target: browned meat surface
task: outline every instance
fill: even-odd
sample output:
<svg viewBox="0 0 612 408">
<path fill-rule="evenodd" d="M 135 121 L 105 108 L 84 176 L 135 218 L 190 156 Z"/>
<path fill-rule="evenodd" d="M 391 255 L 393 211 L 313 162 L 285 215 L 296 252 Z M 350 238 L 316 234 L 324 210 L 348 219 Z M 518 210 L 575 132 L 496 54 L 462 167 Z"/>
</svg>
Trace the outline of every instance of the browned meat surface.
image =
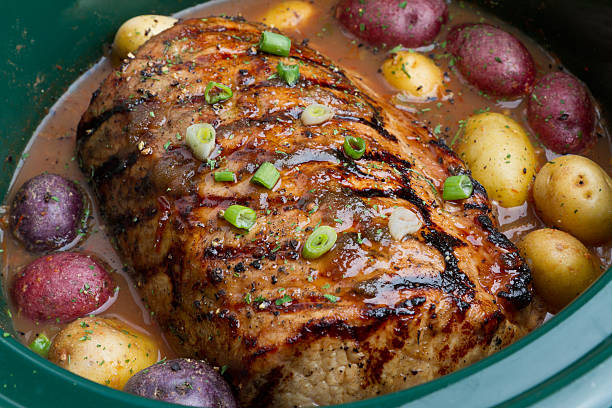
<svg viewBox="0 0 612 408">
<path fill-rule="evenodd" d="M 401 389 L 441 376 L 493 353 L 533 329 L 543 315 L 532 299 L 529 270 L 510 241 L 498 231 L 485 190 L 477 184 L 472 198 L 454 203 L 441 200 L 442 183 L 447 176 L 467 172 L 462 162 L 439 139 L 411 117 L 357 87 L 340 68 L 305 45 L 293 44 L 290 57 L 301 62 L 299 83 L 291 88 L 274 76 L 278 61 L 288 59 L 256 52 L 261 26 L 219 18 L 183 21 L 145 44 L 132 60 L 104 81 L 83 117 L 78 132 L 78 148 L 84 171 L 89 174 L 110 233 L 133 272 L 144 299 L 180 354 L 208 359 L 214 364 L 227 367 L 227 373 L 244 407 L 264 406 L 285 407 L 346 402 Z M 218 135 L 214 160 L 204 163 L 194 159 L 184 142 L 186 127 L 202 122 L 213 123 Z M 339 236 L 334 248 L 318 260 L 307 261 L 300 255 L 305 238 L 319 224 L 334 226 Z M 399 242 L 391 239 L 387 222 L 394 205 L 416 211 L 424 223 L 420 230 Z M 249 231 L 238 230 L 219 217 L 220 211 L 235 203 L 257 209 L 257 224 Z M 304 107 L 316 101 L 334 107 L 337 116 L 323 125 L 305 127 L 298 118 Z M 263 161 L 273 162 L 283 177 L 272 191 L 248 181 Z M 202 95 L 209 80 L 229 85 L 235 95 L 223 104 L 207 105 Z M 341 149 L 345 134 L 359 136 L 367 140 L 367 152 L 361 160 L 348 160 Z M 211 168 L 234 170 L 238 183 L 215 183 Z"/>
</svg>

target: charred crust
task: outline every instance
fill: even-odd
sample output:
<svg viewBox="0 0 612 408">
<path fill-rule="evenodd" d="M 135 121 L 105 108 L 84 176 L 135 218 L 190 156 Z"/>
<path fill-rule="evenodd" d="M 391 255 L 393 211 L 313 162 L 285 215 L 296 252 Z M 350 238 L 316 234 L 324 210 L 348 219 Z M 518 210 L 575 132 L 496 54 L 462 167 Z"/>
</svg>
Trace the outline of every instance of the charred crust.
<svg viewBox="0 0 612 408">
<path fill-rule="evenodd" d="M 484 230 L 489 234 L 487 239 L 495 245 L 504 249 L 516 251 L 516 247 L 504 234 L 499 232 L 495 227 L 491 219 L 486 215 L 480 215 L 477 218 L 477 220 Z"/>
<path fill-rule="evenodd" d="M 467 296 L 470 300 L 474 295 L 474 284 L 469 278 L 458 266 L 458 260 L 454 253 L 454 248 L 460 246 L 464 246 L 465 243 L 441 231 L 430 228 L 428 232 L 423 231 L 422 235 L 426 242 L 438 250 L 444 259 L 445 265 L 445 269 L 440 275 L 442 279 L 442 288 L 445 292 L 455 296 L 455 300 L 460 310 L 469 307 L 459 303 L 462 297 Z"/>
<path fill-rule="evenodd" d="M 113 178 L 113 177 L 121 174 L 137 162 L 140 155 L 138 151 L 132 151 L 122 155 L 117 154 L 112 156 L 99 166 L 93 170 L 93 175 L 94 173 L 93 179 L 98 186 Z"/>
</svg>

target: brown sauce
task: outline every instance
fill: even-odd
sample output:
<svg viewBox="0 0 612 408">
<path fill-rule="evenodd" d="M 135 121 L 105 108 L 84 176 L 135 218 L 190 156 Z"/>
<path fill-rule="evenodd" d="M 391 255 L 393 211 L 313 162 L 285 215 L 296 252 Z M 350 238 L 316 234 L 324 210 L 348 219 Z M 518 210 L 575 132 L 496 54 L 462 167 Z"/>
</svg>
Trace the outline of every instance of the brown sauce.
<svg viewBox="0 0 612 408">
<path fill-rule="evenodd" d="M 78 182 L 92 199 L 92 193 L 86 182 L 86 178 L 79 169 L 75 154 L 75 132 L 81 115 L 88 106 L 91 95 L 112 69 L 107 59 L 103 59 L 73 85 L 55 105 L 36 131 L 13 178 L 11 190 L 7 196 L 7 204 L 17 190 L 26 180 L 45 171 L 59 174 Z M 311 46 L 329 57 L 346 70 L 351 72 L 382 97 L 388 99 L 398 92 L 387 84 L 378 71 L 388 52 L 373 50 L 343 33 L 333 17 L 334 0 L 312 0 L 317 11 L 307 24 L 286 32 L 298 40 L 308 38 Z M 475 112 L 485 110 L 500 112 L 510 116 L 528 130 L 525 98 L 503 102 L 484 97 L 475 89 L 463 83 L 451 73 L 445 86 L 452 91 L 452 101 L 406 104 L 405 108 L 451 143 L 463 120 Z M 127 269 L 112 246 L 95 204 L 88 236 L 75 249 L 95 253 L 111 266 L 120 289 L 113 304 L 101 313 L 102 316 L 117 317 L 151 335 L 160 344 L 162 357 L 173 358 L 174 354 L 128 277 Z M 519 37 L 531 53 L 536 63 L 539 76 L 556 69 L 561 63 L 523 33 L 492 16 L 462 3 L 453 2 L 449 8 L 450 21 L 443 28 L 438 37 L 442 42 L 451 26 L 463 22 L 487 22 L 499 26 Z M 259 0 L 253 1 L 227 0 L 199 6 L 180 13 L 180 17 L 202 17 L 212 15 L 242 15 L 248 20 L 258 20 L 277 0 Z M 501 230 L 514 242 L 530 231 L 545 226 L 536 216 L 532 204 L 526 202 L 523 206 L 506 209 L 497 207 Z M 29 253 L 15 240 L 7 228 L 0 232 L 2 243 L 1 283 L 4 288 L 10 287 L 14 274 L 38 256 Z M 14 324 L 19 340 L 27 344 L 41 331 L 52 337 L 63 327 L 55 324 L 35 324 L 12 309 Z M 596 146 L 585 155 L 598 163 L 609 175 L 612 171 L 610 137 L 600 119 L 597 130 L 599 136 Z M 448 64 L 450 60 L 443 49 L 432 46 L 417 49 L 434 58 L 443 71 L 450 73 Z M 612 243 L 598 247 L 591 247 L 607 268 L 612 262 Z M 557 156 L 532 139 L 541 165 Z M 352 267 L 346 264 L 346 276 L 350 276 Z"/>
</svg>

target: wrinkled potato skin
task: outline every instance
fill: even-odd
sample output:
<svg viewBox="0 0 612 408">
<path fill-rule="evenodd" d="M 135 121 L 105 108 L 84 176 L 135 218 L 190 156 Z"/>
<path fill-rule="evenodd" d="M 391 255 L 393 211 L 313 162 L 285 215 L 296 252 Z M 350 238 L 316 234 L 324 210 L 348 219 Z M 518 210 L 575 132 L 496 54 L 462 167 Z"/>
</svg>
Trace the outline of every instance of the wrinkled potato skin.
<svg viewBox="0 0 612 408">
<path fill-rule="evenodd" d="M 522 205 L 527 198 L 529 187 L 535 173 L 536 158 L 534 150 L 523 128 L 512 119 L 499 113 L 487 112 L 470 117 L 466 124 L 465 133 L 457 148 L 457 153 L 466 163 L 470 169 L 474 178 L 484 186 L 490 198 L 497 200 L 502 207 L 512 207 Z"/>
<path fill-rule="evenodd" d="M 54 363 L 76 374 L 98 383 L 117 389 L 121 389 L 133 374 L 157 362 L 159 353 L 159 349 L 153 340 L 146 335 L 135 330 L 116 319 L 88 317 L 73 322 L 64 328 L 54 339 L 49 352 L 49 360 Z"/>
<path fill-rule="evenodd" d="M 549 306 L 551 312 L 555 313 L 567 305 L 597 279 L 601 272 L 597 259 L 582 243 L 572 236 L 562 231 L 551 229 L 540 229 L 527 234 L 518 244 L 519 251 L 529 264 L 536 292 Z"/>
<path fill-rule="evenodd" d="M 407 93 L 408 95 L 419 98 L 436 97 L 443 86 L 443 74 L 439 67 L 429 58 L 416 52 L 401 51 L 385 61 L 382 66 L 382 72 L 385 78 L 390 85 Z"/>
<path fill-rule="evenodd" d="M 571 234 L 583 242 L 591 244 L 608 242 L 612 237 L 612 179 L 599 165 L 587 158 L 575 155 L 568 155 L 559 157 L 546 164 L 537 175 L 534 186 L 533 193 L 536 209 L 538 214 L 546 224 L 556 227 Z"/>
<path fill-rule="evenodd" d="M 178 20 L 172 17 L 156 15 L 140 15 L 132 18 L 123 23 L 116 33 L 113 43 L 111 57 L 113 64 L 118 65 L 130 52 L 134 53 L 137 49 L 149 39 L 159 33 L 173 26 Z"/>
<path fill-rule="evenodd" d="M 314 10 L 311 4 L 304 1 L 294 0 L 282 2 L 271 8 L 260 18 L 260 21 L 272 27 L 278 28 L 280 30 L 294 30 L 305 24 L 310 18 L 314 14 Z"/>
</svg>

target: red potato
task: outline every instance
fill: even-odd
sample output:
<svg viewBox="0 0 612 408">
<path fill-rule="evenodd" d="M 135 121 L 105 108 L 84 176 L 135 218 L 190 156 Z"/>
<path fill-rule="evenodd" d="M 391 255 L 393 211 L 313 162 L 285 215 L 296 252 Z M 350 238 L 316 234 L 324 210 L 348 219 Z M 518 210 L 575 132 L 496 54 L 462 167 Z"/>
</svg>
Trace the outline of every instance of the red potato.
<svg viewBox="0 0 612 408">
<path fill-rule="evenodd" d="M 578 153 L 593 145 L 595 141 L 595 112 L 593 104 L 586 88 L 580 81 L 570 74 L 562 72 L 554 72 L 546 75 L 538 81 L 528 101 L 527 115 L 529 124 L 540 140 L 546 147 L 558 153 Z"/>
<path fill-rule="evenodd" d="M 532 57 L 529 52 L 519 40 L 511 34 L 489 24 L 463 24 L 455 27 L 449 32 L 447 39 L 447 47 L 450 53 L 456 57 L 456 66 L 464 77 L 472 84 L 481 90 L 487 93 L 504 97 L 517 97 L 530 92 L 535 80 L 535 65 Z"/>
<path fill-rule="evenodd" d="M 336 7 L 336 17 L 343 27 L 354 35 L 369 44 L 379 46 L 383 45 L 392 46 L 400 44 L 406 47 L 417 47 L 430 44 L 439 32 L 442 25 L 446 21 L 448 13 L 447 6 L 444 0 L 408 0 L 404 1 L 392 0 L 342 0 Z"/>
<path fill-rule="evenodd" d="M 16 306 L 21 313 L 35 321 L 48 321 L 67 322 L 89 314 L 102 306 L 113 296 L 115 285 L 109 274 L 101 263 L 91 256 L 82 253 L 72 252 L 62 252 L 41 257 L 26 266 L 16 279 L 12 287 L 12 295 Z"/>
</svg>

